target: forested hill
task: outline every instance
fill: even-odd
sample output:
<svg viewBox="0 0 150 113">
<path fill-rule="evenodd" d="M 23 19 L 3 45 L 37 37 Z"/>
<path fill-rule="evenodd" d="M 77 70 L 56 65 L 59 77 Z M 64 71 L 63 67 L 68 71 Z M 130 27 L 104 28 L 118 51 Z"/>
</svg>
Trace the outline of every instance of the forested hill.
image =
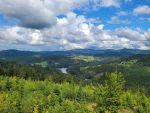
<svg viewBox="0 0 150 113">
<path fill-rule="evenodd" d="M 150 50 L 145 50 L 129 49 L 124 49 L 116 50 L 110 49 L 102 50 L 86 49 L 74 49 L 76 50 L 60 51 L 41 51 L 37 52 L 33 51 L 27 51 L 11 50 L 6 50 L 0 51 L 0 58 L 7 58 L 20 57 L 24 57 L 22 56 L 26 57 L 38 55 L 45 56 L 55 56 L 59 55 L 64 56 L 68 56 L 81 55 L 85 55 L 89 56 L 87 55 L 96 56 L 129 56 L 139 54 L 150 54 Z"/>
<path fill-rule="evenodd" d="M 101 51 L 95 50 L 92 54 L 92 50 L 76 50 L 60 52 L 34 52 L 11 50 L 1 51 L 0 54 L 1 59 L 0 60 L 0 113 L 67 113 L 150 113 L 150 97 L 149 99 L 150 91 L 150 56 L 149 51 L 131 50 L 109 50 Z M 58 68 L 60 66 L 67 66 L 67 74 L 61 73 Z"/>
</svg>

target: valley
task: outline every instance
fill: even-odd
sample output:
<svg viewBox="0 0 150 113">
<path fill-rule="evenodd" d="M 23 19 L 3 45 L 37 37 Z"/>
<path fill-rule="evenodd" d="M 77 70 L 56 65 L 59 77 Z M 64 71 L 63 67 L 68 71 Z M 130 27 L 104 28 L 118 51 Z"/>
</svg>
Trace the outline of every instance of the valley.
<svg viewBox="0 0 150 113">
<path fill-rule="evenodd" d="M 140 113 L 149 113 L 150 97 L 150 51 L 143 51 L 127 50 L 109 51 L 109 55 L 107 50 L 103 52 L 96 50 L 95 54 L 92 50 L 77 50 L 61 52 L 34 52 L 28 51 L 9 50 L 5 51 L 0 51 L 0 104 L 0 112 L 6 112 L 17 113 L 21 112 L 25 113 L 26 111 L 31 112 L 42 111 L 40 112 L 57 113 L 65 112 L 72 113 L 76 112 L 83 113 L 95 113 L 107 111 L 111 113 L 117 112 L 118 113 L 136 113 L 140 111 Z M 110 105 L 107 103 L 111 103 Z"/>
</svg>

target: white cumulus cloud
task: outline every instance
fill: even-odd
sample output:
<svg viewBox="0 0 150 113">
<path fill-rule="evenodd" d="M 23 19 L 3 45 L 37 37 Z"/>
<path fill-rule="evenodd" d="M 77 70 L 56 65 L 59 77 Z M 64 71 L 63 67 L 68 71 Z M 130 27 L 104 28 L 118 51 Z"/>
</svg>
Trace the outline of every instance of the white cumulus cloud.
<svg viewBox="0 0 150 113">
<path fill-rule="evenodd" d="M 85 0 L 0 0 L 0 13 L 2 13 L 6 16 L 10 18 L 14 18 L 18 20 L 20 25 L 25 27 L 41 29 L 42 28 L 48 27 L 52 26 L 56 24 L 56 16 L 60 15 L 61 14 L 65 14 L 72 11 L 74 8 L 78 7 L 87 1 Z"/>
<path fill-rule="evenodd" d="M 150 14 L 150 7 L 146 5 L 142 5 L 144 6 L 139 6 L 134 9 L 133 12 L 135 15 L 146 14 Z"/>
</svg>

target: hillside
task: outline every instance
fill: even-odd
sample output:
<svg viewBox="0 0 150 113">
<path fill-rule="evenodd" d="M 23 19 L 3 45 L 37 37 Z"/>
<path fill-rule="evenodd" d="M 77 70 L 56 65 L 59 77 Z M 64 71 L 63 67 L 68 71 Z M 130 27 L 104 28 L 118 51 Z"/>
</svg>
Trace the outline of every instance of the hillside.
<svg viewBox="0 0 150 113">
<path fill-rule="evenodd" d="M 97 84 L 98 83 L 103 83 L 106 73 L 116 72 L 117 71 L 123 73 L 126 80 L 126 86 L 127 88 L 131 88 L 136 90 L 138 88 L 144 88 L 149 95 L 150 93 L 149 91 L 150 87 L 150 56 L 147 51 L 135 50 L 123 49 L 121 50 L 96 50 L 92 52 L 92 50 L 74 50 L 70 51 L 54 52 L 35 52 L 23 51 L 11 50 L 1 51 L 0 54 L 0 59 L 4 59 L 5 56 L 5 60 L 1 60 L 0 65 L 0 74 L 2 75 L 13 76 L 17 76 L 27 78 L 32 78 L 41 80 L 42 79 L 46 79 L 50 77 L 55 78 L 56 78 L 61 81 L 59 76 L 65 76 L 61 73 L 59 69 L 64 67 L 67 68 L 68 75 L 73 77 L 77 81 L 81 81 L 88 84 L 91 83 Z M 112 54 L 115 52 L 117 53 L 113 56 L 109 56 L 108 51 Z M 136 55 L 131 55 L 131 53 L 133 54 L 134 53 Z M 124 54 L 123 56 L 121 55 L 120 57 L 120 54 Z M 105 54 L 108 56 L 103 56 Z M 12 61 L 14 62 L 9 62 Z"/>
<path fill-rule="evenodd" d="M 80 78 L 84 81 L 88 83 L 90 82 L 97 83 L 103 83 L 106 73 L 117 72 L 115 71 L 123 73 L 126 81 L 126 87 L 131 89 L 136 90 L 139 88 L 143 89 L 144 90 L 149 94 L 150 94 L 149 90 L 150 88 L 150 55 L 135 55 L 133 56 L 117 59 L 115 59 L 112 61 L 109 60 L 108 62 L 94 63 L 89 63 L 86 65 L 78 65 L 70 66 L 68 69 L 69 73 L 75 75 Z"/>
<path fill-rule="evenodd" d="M 124 88 L 124 81 L 122 77 L 122 75 L 118 74 L 118 75 L 114 73 L 107 76 L 106 84 L 104 85 L 93 86 L 92 84 L 90 85 L 83 86 L 78 84 L 78 85 L 72 82 L 73 83 L 64 82 L 60 84 L 52 82 L 47 80 L 43 81 L 38 81 L 26 80 L 14 77 L 0 77 L 0 112 L 3 113 L 7 112 L 16 113 L 25 113 L 29 112 L 38 113 L 42 112 L 49 113 L 97 113 L 102 112 L 102 113 L 106 112 L 119 113 L 134 113 L 132 112 L 149 113 L 150 111 L 149 107 L 150 103 L 150 99 L 143 94 L 139 92 L 133 93 L 130 91 L 125 91 Z"/>
<path fill-rule="evenodd" d="M 51 55 L 46 52 L 33 52 L 23 51 L 10 50 L 1 52 L 0 69 L 0 112 L 5 113 L 9 112 L 14 113 L 24 113 L 28 112 L 39 113 L 82 113 L 102 113 L 106 112 L 111 113 L 149 113 L 150 99 L 149 97 L 150 93 L 150 56 L 146 51 L 140 53 L 136 51 L 133 55 L 130 54 L 132 50 L 128 50 L 127 52 L 119 53 L 110 52 L 111 55 L 106 52 L 107 56 L 104 53 L 95 55 L 79 51 L 80 54 L 76 53 L 68 55 L 55 52 Z M 66 68 L 67 73 L 62 73 L 59 68 Z M 125 50 L 119 50 L 122 51 L 127 51 Z"/>
<path fill-rule="evenodd" d="M 11 50 L 6 50 L 0 51 L 0 59 L 13 60 L 17 61 L 15 60 L 21 61 L 27 63 L 25 62 L 29 63 L 27 62 L 34 60 L 47 59 L 53 57 L 51 58 L 55 57 L 57 58 L 58 57 L 69 57 L 82 55 L 85 56 L 91 56 L 108 57 L 125 57 L 134 55 L 139 54 L 150 54 L 150 51 L 148 50 L 139 50 L 129 49 L 113 50 L 105 49 L 107 50 L 100 50 L 84 49 L 75 49 L 77 50 L 61 51 L 41 51 L 37 52 L 31 51 L 27 51 Z"/>
</svg>

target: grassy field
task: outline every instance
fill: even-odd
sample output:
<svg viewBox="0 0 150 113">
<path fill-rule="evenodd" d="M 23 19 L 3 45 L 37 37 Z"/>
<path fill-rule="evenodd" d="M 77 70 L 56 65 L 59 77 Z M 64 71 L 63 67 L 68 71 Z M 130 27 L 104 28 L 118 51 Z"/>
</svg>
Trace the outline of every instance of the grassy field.
<svg viewBox="0 0 150 113">
<path fill-rule="evenodd" d="M 81 56 L 76 56 L 71 59 L 76 60 L 82 60 L 88 62 L 94 61 L 95 59 L 95 57 L 91 56 L 87 56 L 79 55 Z"/>
<path fill-rule="evenodd" d="M 48 65 L 48 61 L 41 61 L 43 62 L 35 63 L 35 65 L 38 65 L 42 67 L 47 67 Z"/>
</svg>

